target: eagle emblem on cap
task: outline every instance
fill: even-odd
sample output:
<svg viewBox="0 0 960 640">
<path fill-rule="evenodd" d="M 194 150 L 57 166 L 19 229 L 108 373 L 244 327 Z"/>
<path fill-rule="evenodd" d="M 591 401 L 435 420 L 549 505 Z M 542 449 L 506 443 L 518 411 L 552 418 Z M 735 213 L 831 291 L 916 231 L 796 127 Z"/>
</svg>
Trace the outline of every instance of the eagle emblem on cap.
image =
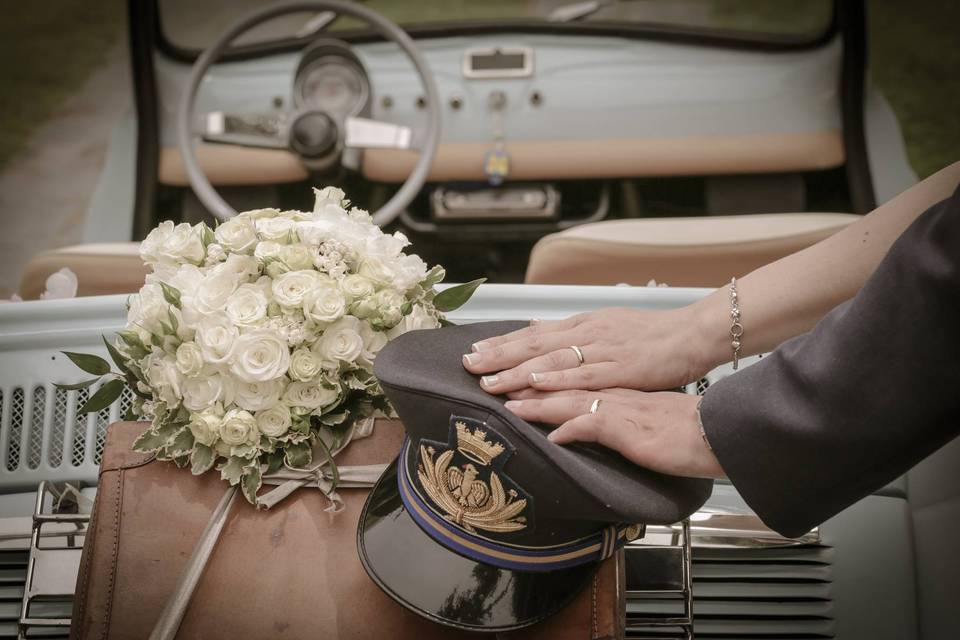
<svg viewBox="0 0 960 640">
<path fill-rule="evenodd" d="M 491 434 L 480 425 L 474 428 L 469 427 L 466 419 L 453 419 L 456 445 L 437 455 L 438 449 L 430 443 L 420 445 L 420 463 L 418 467 L 418 479 L 433 503 L 442 510 L 446 518 L 470 532 L 480 530 L 503 533 L 521 530 L 527 526 L 526 517 L 522 515 L 528 504 L 527 498 L 521 497 L 515 488 L 506 488 L 495 468 L 502 466 L 502 461 L 495 460 L 506 450 L 503 444 L 488 440 Z M 456 464 L 459 457 L 461 464 Z"/>
</svg>

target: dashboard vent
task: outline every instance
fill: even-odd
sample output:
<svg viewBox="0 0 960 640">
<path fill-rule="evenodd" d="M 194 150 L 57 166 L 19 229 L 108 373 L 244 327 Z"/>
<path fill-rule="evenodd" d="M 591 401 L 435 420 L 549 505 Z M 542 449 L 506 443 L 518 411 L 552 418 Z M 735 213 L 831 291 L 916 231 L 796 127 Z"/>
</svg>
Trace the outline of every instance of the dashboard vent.
<svg viewBox="0 0 960 640">
<path fill-rule="evenodd" d="M 770 548 L 693 548 L 694 631 L 697 639 L 709 638 L 751 640 L 811 640 L 835 637 L 831 591 L 832 581 L 832 549 L 818 544 Z M 632 590 L 627 583 L 627 638 L 684 638 L 680 631 L 640 629 L 630 623 L 640 617 L 676 615 L 682 611 L 680 601 Z"/>
</svg>

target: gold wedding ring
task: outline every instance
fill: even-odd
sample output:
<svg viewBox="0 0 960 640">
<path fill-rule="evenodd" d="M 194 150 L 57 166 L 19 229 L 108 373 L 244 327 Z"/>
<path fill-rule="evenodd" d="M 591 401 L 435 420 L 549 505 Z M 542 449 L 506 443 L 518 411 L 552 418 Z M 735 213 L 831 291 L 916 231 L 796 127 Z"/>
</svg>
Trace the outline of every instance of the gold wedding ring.
<svg viewBox="0 0 960 640">
<path fill-rule="evenodd" d="M 592 403 L 589 409 L 589 414 L 596 414 L 599 408 L 601 402 L 601 398 L 595 398 Z"/>
<path fill-rule="evenodd" d="M 578 346 L 572 345 L 569 348 L 573 350 L 578 360 L 578 367 L 584 364 L 584 358 L 583 354 L 581 350 Z"/>
</svg>

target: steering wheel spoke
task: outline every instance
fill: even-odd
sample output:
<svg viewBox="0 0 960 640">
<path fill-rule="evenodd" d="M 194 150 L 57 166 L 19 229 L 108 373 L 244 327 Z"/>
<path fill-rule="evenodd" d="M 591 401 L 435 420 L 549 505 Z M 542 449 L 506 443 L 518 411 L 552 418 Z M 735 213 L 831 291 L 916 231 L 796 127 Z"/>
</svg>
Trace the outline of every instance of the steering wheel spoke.
<svg viewBox="0 0 960 640">
<path fill-rule="evenodd" d="M 177 114 L 177 141 L 189 181 L 199 200 L 218 219 L 225 220 L 237 214 L 211 184 L 197 160 L 194 141 L 198 138 L 217 143 L 266 148 L 289 148 L 304 159 L 325 157 L 341 143 L 335 122 L 331 125 L 329 115 L 317 110 L 292 113 L 246 114 L 207 113 L 199 123 L 194 120 L 197 94 L 204 76 L 223 50 L 237 37 L 259 24 L 289 13 L 313 12 L 317 14 L 313 29 L 321 28 L 336 16 L 346 16 L 364 21 L 387 40 L 396 43 L 409 59 L 422 82 L 426 101 L 426 122 L 421 135 L 416 136 L 408 127 L 372 120 L 358 119 L 348 122 L 343 141 L 350 153 L 342 153 L 342 161 L 355 162 L 358 148 L 377 148 L 419 149 L 420 153 L 413 170 L 398 191 L 372 215 L 377 225 L 385 225 L 396 219 L 417 195 L 425 183 L 437 151 L 441 128 L 439 95 L 432 72 L 411 38 L 397 25 L 376 11 L 357 3 L 343 0 L 299 0 L 261 7 L 235 22 L 197 58 L 180 99 Z"/>
<path fill-rule="evenodd" d="M 373 148 L 410 149 L 417 147 L 414 143 L 412 128 L 401 125 L 366 118 L 352 117 L 346 119 L 346 124 L 344 145 L 348 148 L 364 149 Z"/>
<path fill-rule="evenodd" d="M 288 148 L 288 128 L 289 114 L 280 111 L 263 114 L 230 114 L 220 111 L 206 113 L 201 123 L 199 133 L 203 140 L 208 142 L 258 148 L 283 149 Z"/>
</svg>

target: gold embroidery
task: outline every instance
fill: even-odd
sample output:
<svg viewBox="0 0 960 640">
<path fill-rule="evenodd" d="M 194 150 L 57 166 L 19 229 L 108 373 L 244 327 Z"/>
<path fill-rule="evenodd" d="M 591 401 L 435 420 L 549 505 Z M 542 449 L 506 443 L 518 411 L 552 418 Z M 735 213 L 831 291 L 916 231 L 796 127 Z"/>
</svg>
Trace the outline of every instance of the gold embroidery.
<svg viewBox="0 0 960 640">
<path fill-rule="evenodd" d="M 518 493 L 513 488 L 506 492 L 496 472 L 490 471 L 489 485 L 478 477 L 480 473 L 474 464 L 468 463 L 460 467 L 450 466 L 455 452 L 451 450 L 444 451 L 435 459 L 436 449 L 421 445 L 418 475 L 421 484 L 435 504 L 447 514 L 446 518 L 467 530 L 473 532 L 477 529 L 501 533 L 521 530 L 526 527 L 526 518 L 519 515 L 527 505 L 526 498 L 518 498 Z M 484 431 L 478 429 L 472 432 L 462 421 L 455 424 L 457 435 L 457 448 L 464 456 L 482 466 L 488 466 L 504 449 L 503 445 L 488 442 Z"/>
</svg>

